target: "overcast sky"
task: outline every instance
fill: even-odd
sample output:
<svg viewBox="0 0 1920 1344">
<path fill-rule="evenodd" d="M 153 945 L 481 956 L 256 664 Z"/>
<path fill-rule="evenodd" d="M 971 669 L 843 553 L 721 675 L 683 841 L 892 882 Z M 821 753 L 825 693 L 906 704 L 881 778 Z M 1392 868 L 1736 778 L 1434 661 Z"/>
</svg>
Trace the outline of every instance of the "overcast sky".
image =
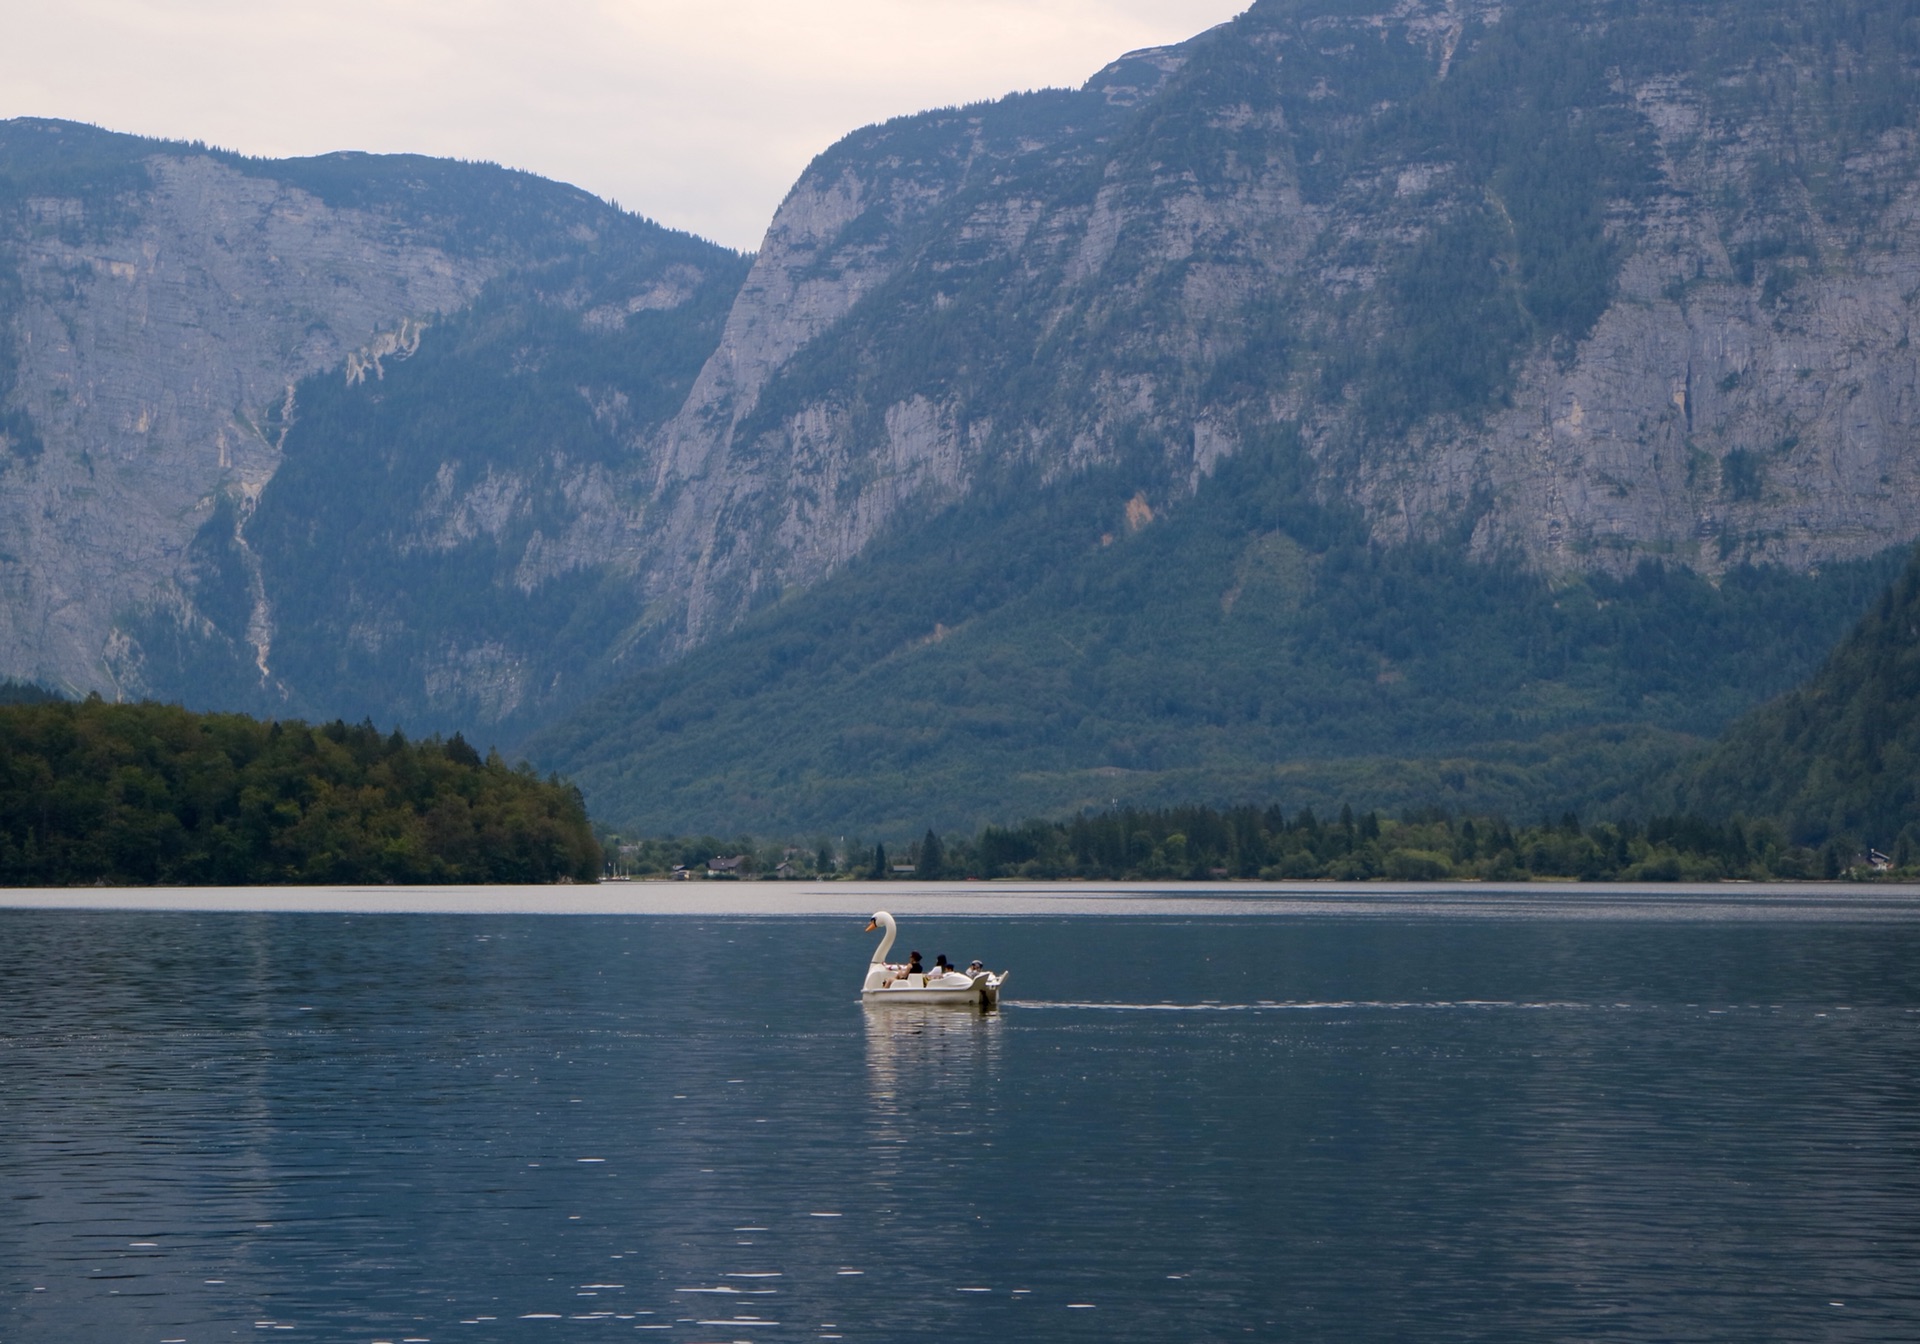
<svg viewBox="0 0 1920 1344">
<path fill-rule="evenodd" d="M 756 248 L 773 209 L 808 159 L 852 128 L 891 116 L 1040 86 L 1077 85 L 1122 51 L 1181 40 L 1242 10 L 1248 0 L 325 0 L 0 0 L 7 70 L 0 82 L 0 117 L 47 115 L 277 157 L 349 149 L 416 152 L 496 161 L 576 184 L 654 218 L 742 249 Z"/>
</svg>

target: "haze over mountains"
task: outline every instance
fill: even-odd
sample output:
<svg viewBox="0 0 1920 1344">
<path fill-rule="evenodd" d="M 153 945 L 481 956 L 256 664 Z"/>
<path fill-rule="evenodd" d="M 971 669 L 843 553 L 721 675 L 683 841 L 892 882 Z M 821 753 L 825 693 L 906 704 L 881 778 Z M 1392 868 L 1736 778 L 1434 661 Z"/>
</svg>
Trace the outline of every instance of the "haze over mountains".
<svg viewBox="0 0 1920 1344">
<path fill-rule="evenodd" d="M 480 165 L 344 154 L 278 164 L 32 120 L 0 125 L 5 491 L 0 493 L 0 672 L 61 688 L 493 736 L 578 777 L 600 818 L 650 829 L 957 826 L 1094 803 L 1244 796 L 1535 808 L 1602 801 L 1812 669 L 1891 577 L 1920 527 L 1913 313 L 1920 296 L 1915 79 L 1920 5 L 1599 0 L 1270 2 L 1181 46 L 1124 56 L 1086 84 L 856 130 L 807 169 L 751 259 L 654 226 L 566 187 Z"/>
</svg>

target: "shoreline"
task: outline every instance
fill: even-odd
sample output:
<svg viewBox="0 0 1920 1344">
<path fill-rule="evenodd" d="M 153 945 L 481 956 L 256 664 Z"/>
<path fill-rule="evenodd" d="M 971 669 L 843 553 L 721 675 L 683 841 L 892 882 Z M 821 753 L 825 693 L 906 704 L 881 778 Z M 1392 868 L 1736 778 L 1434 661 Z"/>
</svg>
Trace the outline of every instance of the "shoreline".
<svg viewBox="0 0 1920 1344">
<path fill-rule="evenodd" d="M 383 915 L 403 914 L 767 918 L 863 918 L 879 907 L 919 917 L 1188 917 L 1503 918 L 1920 922 L 1920 884 L 1850 883 L 1509 883 L 1467 882 L 1123 883 L 998 881 L 991 883 L 726 882 L 718 883 L 626 882 L 529 886 L 344 886 L 0 889 L 0 911 Z"/>
</svg>

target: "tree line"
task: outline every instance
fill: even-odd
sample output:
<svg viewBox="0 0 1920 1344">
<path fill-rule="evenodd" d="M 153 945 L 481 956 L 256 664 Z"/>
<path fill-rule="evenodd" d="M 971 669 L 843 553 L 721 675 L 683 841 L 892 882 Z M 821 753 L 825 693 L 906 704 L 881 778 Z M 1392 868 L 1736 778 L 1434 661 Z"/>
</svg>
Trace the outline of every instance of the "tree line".
<svg viewBox="0 0 1920 1344">
<path fill-rule="evenodd" d="M 294 883 L 537 883 L 596 880 L 603 860 L 580 795 L 571 785 L 479 753 L 459 735 L 410 742 L 399 730 L 383 735 L 371 723 L 263 721 L 239 714 L 202 714 L 156 703 L 110 704 L 95 696 L 85 701 L 0 705 L 0 886 L 53 886 L 86 884 L 239 885 Z"/>
<path fill-rule="evenodd" d="M 614 861 L 634 876 L 661 875 L 677 867 L 699 876 L 716 857 L 739 862 L 726 870 L 741 876 L 883 880 L 1027 879 L 1032 880 L 1483 880 L 1681 881 L 1820 879 L 1920 873 L 1920 851 L 1902 842 L 1887 856 L 1834 839 L 1818 846 L 1798 844 L 1776 823 L 1735 818 L 1723 822 L 1685 814 L 1584 824 L 1572 813 L 1519 826 L 1499 817 L 1453 816 L 1436 810 L 1407 812 L 1395 818 L 1343 807 L 1337 817 L 1322 819 L 1309 807 L 1289 815 L 1277 806 L 1188 806 L 1155 809 L 1124 807 L 1058 820 L 1034 819 L 1014 826 L 988 826 L 971 837 L 943 837 L 930 829 L 917 842 L 893 847 L 846 839 L 771 845 L 706 837 L 613 842 Z"/>
</svg>

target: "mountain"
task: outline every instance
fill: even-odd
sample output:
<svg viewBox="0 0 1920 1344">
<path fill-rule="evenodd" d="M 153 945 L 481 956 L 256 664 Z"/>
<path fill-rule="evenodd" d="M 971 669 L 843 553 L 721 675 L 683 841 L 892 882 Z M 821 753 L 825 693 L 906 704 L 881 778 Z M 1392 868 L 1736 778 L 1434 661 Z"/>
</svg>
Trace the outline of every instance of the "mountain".
<svg viewBox="0 0 1920 1344">
<path fill-rule="evenodd" d="M 657 228 L 566 188 L 489 167 L 345 155 L 277 165 L 40 122 L 5 129 L 8 385 L 9 514 L 0 521 L 0 673 L 108 692 L 488 734 L 577 775 L 602 818 L 641 827 L 962 826 L 1123 797 L 1598 806 L 1808 673 L 1891 576 L 1915 533 L 1917 360 L 1907 336 L 1920 294 L 1919 0 L 1396 0 L 1269 0 L 1184 44 L 1126 55 L 1086 83 L 858 129 L 807 167 L 750 259 Z"/>
<path fill-rule="evenodd" d="M 1272 0 L 1182 46 L 1130 56 L 1076 90 L 914 116 L 854 133 L 809 167 L 775 218 L 716 352 L 663 437 L 666 476 L 687 482 L 686 502 L 664 522 L 675 555 L 663 560 L 692 644 L 778 594 L 836 571 L 905 510 L 960 501 L 1024 471 L 1045 485 L 1098 466 L 1123 470 L 1137 493 L 1157 512 L 1188 499 L 1219 463 L 1276 426 L 1298 434 L 1314 465 L 1312 492 L 1357 507 L 1376 542 L 1449 541 L 1481 560 L 1512 554 L 1540 573 L 1631 573 L 1644 558 L 1714 576 L 1747 563 L 1804 570 L 1912 538 L 1920 462 L 1907 449 L 1920 372 L 1907 337 L 1915 301 L 1914 5 L 1538 0 L 1502 5 L 1411 1 L 1379 10 L 1318 0 Z"/>
<path fill-rule="evenodd" d="M 495 735 L 569 707 L 607 680 L 644 632 L 650 598 L 638 556 L 648 483 L 637 480 L 647 435 L 675 411 L 713 345 L 746 263 L 696 240 L 665 235 L 639 221 L 610 219 L 606 237 L 491 280 L 469 305 L 440 319 L 404 360 L 370 376 L 320 374 L 299 385 L 278 469 L 251 509 L 218 507 L 188 548 L 193 598 L 212 630 L 149 618 L 135 632 L 163 686 L 224 687 L 224 700 L 264 710 L 368 716 L 444 732 L 477 725 Z"/>
<path fill-rule="evenodd" d="M 918 835 L 1119 803 L 1274 800 L 1288 807 L 1447 807 L 1521 817 L 1599 808 L 1631 796 L 1641 778 L 1688 757 L 1732 716 L 1806 675 L 1890 577 L 1888 559 L 1827 565 L 1817 577 L 1749 566 L 1709 579 L 1651 563 L 1626 576 L 1552 580 L 1512 562 L 1480 563 L 1443 544 L 1374 545 L 1357 510 L 1317 505 L 1300 485 L 1310 466 L 1295 443 L 1250 447 L 1221 464 L 1189 503 L 1130 531 L 1113 517 L 1127 476 L 1095 469 L 1065 485 L 971 502 L 922 517 L 827 581 L 754 614 L 732 633 L 608 691 L 524 744 L 532 760 L 577 780 L 599 819 L 631 834 L 722 832 Z"/>
<path fill-rule="evenodd" d="M 1915 530 L 1914 355 L 1916 7 L 1534 0 L 1512 5 L 1266 3 L 1180 47 L 1132 55 L 1074 91 L 925 114 L 857 132 L 811 165 L 775 219 L 714 356 L 663 439 L 690 495 L 669 530 L 690 658 L 642 675 L 527 743 L 538 759 L 576 774 L 602 816 L 638 827 L 856 825 L 906 832 L 1110 801 L 1267 796 L 1519 806 L 1601 802 L 1807 672 L 1886 581 Z"/>
<path fill-rule="evenodd" d="M 274 162 L 41 119 L 0 123 L 0 641 L 6 674 L 76 691 L 278 712 L 375 713 L 435 725 L 492 722 L 517 704 L 520 648 L 471 615 L 552 583 L 591 587 L 541 508 L 570 491 L 569 522 L 589 507 L 595 467 L 677 406 L 710 350 L 746 263 L 731 252 L 651 224 L 570 187 L 486 165 L 356 153 Z M 498 487 L 503 458 L 539 464 L 517 495 Z M 414 380 L 388 381 L 417 357 Z M 447 587 L 467 597 L 437 609 Z"/>
<path fill-rule="evenodd" d="M 1917 556 L 1808 683 L 1741 718 L 1699 761 L 1691 762 L 1669 782 L 1671 801 L 1707 816 L 1742 815 L 1783 819 L 1793 840 L 1812 845 L 1843 839 L 1900 851 L 1905 865 L 1920 843 L 1920 560 Z"/>
</svg>

